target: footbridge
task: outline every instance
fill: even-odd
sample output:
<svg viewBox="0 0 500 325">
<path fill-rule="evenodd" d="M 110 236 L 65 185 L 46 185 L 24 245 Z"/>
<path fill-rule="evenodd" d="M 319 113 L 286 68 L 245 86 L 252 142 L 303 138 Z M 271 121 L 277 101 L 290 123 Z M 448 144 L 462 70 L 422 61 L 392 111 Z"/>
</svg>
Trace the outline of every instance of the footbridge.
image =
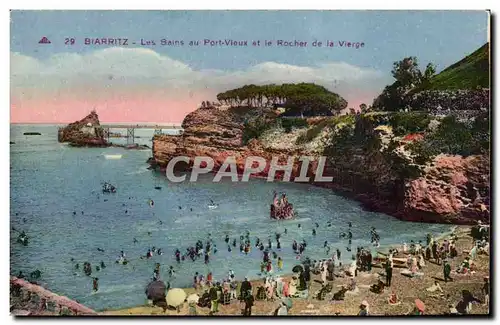
<svg viewBox="0 0 500 325">
<path fill-rule="evenodd" d="M 183 130 L 181 124 L 169 123 L 171 124 L 122 124 L 118 123 L 116 124 L 101 124 L 100 126 L 103 128 L 108 141 L 109 143 L 110 134 L 112 138 L 111 131 L 113 129 L 126 129 L 127 131 L 126 136 L 121 136 L 127 138 L 127 144 L 134 144 L 136 136 L 135 135 L 135 129 L 150 129 L 154 130 L 154 135 L 163 134 L 163 130 L 177 130 L 181 135 Z"/>
</svg>

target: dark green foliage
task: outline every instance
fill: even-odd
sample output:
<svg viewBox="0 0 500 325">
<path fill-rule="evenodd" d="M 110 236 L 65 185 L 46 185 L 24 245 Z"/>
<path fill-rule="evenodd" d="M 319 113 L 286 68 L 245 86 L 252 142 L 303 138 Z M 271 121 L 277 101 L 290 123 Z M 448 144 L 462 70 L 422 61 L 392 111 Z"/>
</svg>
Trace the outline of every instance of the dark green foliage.
<svg viewBox="0 0 500 325">
<path fill-rule="evenodd" d="M 325 147 L 324 154 L 331 157 L 340 157 L 346 154 L 352 150 L 356 150 L 358 149 L 366 152 L 368 151 L 379 150 L 381 146 L 381 141 L 374 130 L 374 125 L 372 120 L 363 115 L 356 115 L 355 120 L 354 127 L 348 126 L 340 128 Z"/>
<path fill-rule="evenodd" d="M 389 124 L 392 128 L 393 134 L 399 136 L 406 135 L 412 133 L 422 132 L 426 130 L 430 122 L 431 118 L 427 113 L 417 112 L 399 112 L 391 115 L 389 119 Z"/>
<path fill-rule="evenodd" d="M 296 141 L 298 145 L 310 142 L 316 138 L 325 128 L 333 128 L 340 124 L 344 124 L 349 126 L 353 126 L 355 121 L 355 115 L 339 115 L 334 117 L 328 117 L 314 125 L 304 133 L 299 136 Z"/>
<path fill-rule="evenodd" d="M 372 106 L 374 110 L 387 111 L 396 111 L 404 107 L 405 103 L 404 98 L 404 90 L 400 83 L 397 81 L 392 84 L 385 87 L 383 91 L 373 102 Z"/>
<path fill-rule="evenodd" d="M 242 87 L 224 92 L 217 95 L 218 100 L 232 106 L 241 106 L 245 104 L 249 107 L 261 107 L 275 105 L 280 105 L 286 108 L 285 115 L 292 116 L 299 116 L 301 115 L 312 116 L 333 115 L 347 106 L 347 102 L 342 97 L 335 93 L 331 92 L 324 87 L 311 83 L 298 83 L 300 84 L 264 85 L 260 86 L 254 85 L 246 85 Z"/>
<path fill-rule="evenodd" d="M 441 153 L 447 154 L 467 156 L 487 153 L 490 149 L 490 132 L 489 117 L 488 112 L 476 117 L 473 121 L 464 122 L 458 121 L 456 117 L 450 116 L 443 118 L 437 130 L 425 136 L 424 140 L 416 142 L 407 147 L 418 157 L 422 158 L 429 157 L 433 157 Z"/>
<path fill-rule="evenodd" d="M 423 74 L 418 67 L 418 61 L 416 57 L 407 57 L 402 60 L 393 63 L 393 68 L 391 72 L 393 76 L 403 89 L 409 89 L 420 83 L 422 79 Z"/>
<path fill-rule="evenodd" d="M 308 127 L 308 124 L 306 120 L 302 118 L 281 118 L 280 121 L 281 121 L 281 125 L 284 129 L 286 133 L 288 133 L 292 131 L 292 129 L 296 128 L 296 129 L 300 128 L 304 128 Z"/>
<path fill-rule="evenodd" d="M 443 70 L 440 74 L 435 75 L 436 69 L 432 63 L 428 64 L 424 72 L 419 71 L 416 57 L 405 58 L 400 61 L 394 62 L 392 73 L 394 78 L 396 79 L 394 83 L 385 87 L 383 91 L 374 101 L 372 106 L 374 110 L 397 111 L 406 107 L 411 96 L 425 90 L 471 90 L 481 88 L 490 88 L 489 42 L 468 56 Z"/>
<path fill-rule="evenodd" d="M 299 144 L 304 144 L 310 142 L 319 135 L 326 125 L 327 124 L 321 123 L 317 123 L 319 124 L 315 125 L 299 136 L 296 141 L 296 144 L 301 145 Z"/>
<path fill-rule="evenodd" d="M 275 127 L 275 122 L 263 116 L 259 116 L 252 119 L 248 120 L 244 122 L 244 127 L 242 137 L 242 141 L 245 145 L 252 139 L 256 139 L 260 137 L 264 132 L 274 127 Z"/>
</svg>

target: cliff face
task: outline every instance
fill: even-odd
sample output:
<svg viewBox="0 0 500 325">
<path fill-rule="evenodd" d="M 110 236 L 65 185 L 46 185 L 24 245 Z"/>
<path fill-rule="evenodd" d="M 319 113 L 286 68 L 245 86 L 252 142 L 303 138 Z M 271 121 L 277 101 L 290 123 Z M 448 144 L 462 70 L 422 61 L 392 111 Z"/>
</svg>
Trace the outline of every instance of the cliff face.
<svg viewBox="0 0 500 325">
<path fill-rule="evenodd" d="M 100 125 L 99 119 L 97 113 L 93 111 L 83 119 L 69 124 L 68 126 L 59 129 L 58 134 L 58 142 L 68 142 L 74 146 L 81 146 L 102 147 L 109 146 L 104 137 L 104 132 Z"/>
<path fill-rule="evenodd" d="M 316 182 L 315 185 L 331 189 L 361 202 L 367 209 L 386 213 L 403 220 L 463 224 L 472 224 L 478 220 L 489 221 L 489 207 L 490 167 L 488 157 L 474 156 L 463 158 L 459 156 L 438 156 L 425 171 L 422 177 L 403 183 L 396 177 L 394 170 L 379 151 L 367 153 L 354 151 L 337 160 L 334 165 L 327 163 L 322 176 L 333 176 L 333 182 Z M 187 116 L 183 123 L 184 133 L 180 136 L 155 136 L 153 143 L 154 164 L 164 169 L 172 157 L 185 156 L 191 158 L 189 166 L 178 163 L 176 169 L 187 170 L 192 166 L 194 156 L 207 156 L 213 158 L 215 162 L 214 171 L 219 170 L 226 157 L 231 156 L 235 157 L 238 170 L 242 173 L 247 157 L 254 156 L 265 158 L 267 164 L 263 171 L 254 176 L 267 177 L 272 157 L 277 157 L 280 163 L 285 163 L 290 156 L 314 156 L 307 173 L 313 181 L 318 163 L 316 154 L 299 149 L 292 145 L 287 148 L 273 149 L 256 140 L 252 140 L 245 146 L 242 140 L 244 121 L 249 115 L 215 109 L 198 109 Z M 292 172 L 292 180 L 300 175 L 301 163 L 297 159 Z M 281 179 L 283 172 L 278 172 L 275 179 Z"/>
</svg>

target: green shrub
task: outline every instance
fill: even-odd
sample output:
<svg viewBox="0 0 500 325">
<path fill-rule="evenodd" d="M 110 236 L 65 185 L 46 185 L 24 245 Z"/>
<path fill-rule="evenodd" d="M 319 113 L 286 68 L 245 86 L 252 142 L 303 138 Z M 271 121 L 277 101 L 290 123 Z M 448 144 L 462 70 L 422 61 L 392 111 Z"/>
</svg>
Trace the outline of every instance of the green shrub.
<svg viewBox="0 0 500 325">
<path fill-rule="evenodd" d="M 468 156 L 478 154 L 483 154 L 488 152 L 490 148 L 490 132 L 489 117 L 486 112 L 485 114 L 478 116 L 472 121 L 462 122 L 453 116 L 448 116 L 442 119 L 440 124 L 435 131 L 427 135 L 423 140 L 407 145 L 411 152 L 419 158 L 433 157 L 441 153 L 455 155 Z"/>
<path fill-rule="evenodd" d="M 281 125 L 284 129 L 286 133 L 290 133 L 294 128 L 307 128 L 308 124 L 306 120 L 301 118 L 282 118 L 281 121 Z"/>
<path fill-rule="evenodd" d="M 302 134 L 300 134 L 296 141 L 297 146 L 298 145 L 303 144 L 310 142 L 316 138 L 321 132 L 325 126 L 321 125 L 321 123 L 316 125 L 315 125 Z"/>
<path fill-rule="evenodd" d="M 412 133 L 422 132 L 426 130 L 432 118 L 427 113 L 417 112 L 399 112 L 391 115 L 389 119 L 389 124 L 392 128 L 394 135 L 400 136 Z"/>
<path fill-rule="evenodd" d="M 276 126 L 274 122 L 269 119 L 261 116 L 253 119 L 245 121 L 243 130 L 242 137 L 243 144 L 247 144 L 251 139 L 256 139 L 260 137 L 264 132 Z"/>
</svg>

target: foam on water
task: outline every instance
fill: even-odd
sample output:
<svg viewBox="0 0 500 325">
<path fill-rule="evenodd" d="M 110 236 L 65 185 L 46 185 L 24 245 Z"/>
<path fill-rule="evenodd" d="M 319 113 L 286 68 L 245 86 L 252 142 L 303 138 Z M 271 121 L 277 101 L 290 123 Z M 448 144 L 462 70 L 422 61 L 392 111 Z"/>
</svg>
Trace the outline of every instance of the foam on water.
<svg viewBox="0 0 500 325">
<path fill-rule="evenodd" d="M 41 283 L 49 289 L 77 300 L 97 310 L 128 307 L 145 304 L 144 289 L 152 276 L 155 263 L 161 263 L 161 277 L 168 281 L 167 269 L 172 264 L 177 275 L 170 280 L 172 288 L 192 286 L 192 278 L 196 271 L 206 275 L 210 270 L 216 279 L 227 277 L 228 269 L 233 269 L 238 279 L 259 277 L 262 254 L 255 246 L 255 238 L 259 237 L 266 246 L 269 236 L 273 241 L 273 248 L 284 261 L 284 273 L 289 273 L 298 261 L 291 247 L 293 240 L 307 240 L 305 255 L 313 259 L 328 258 L 322 245 L 326 239 L 333 249 L 340 248 L 344 262 L 353 254 L 346 251 L 347 241 L 339 238 L 339 233 L 347 230 L 347 222 L 352 221 L 352 251 L 357 245 L 370 246 L 369 228 L 375 226 L 381 236 L 381 246 L 399 244 L 404 241 L 423 240 L 429 231 L 435 234 L 448 230 L 450 226 L 403 222 L 382 214 L 363 211 L 358 203 L 338 196 L 328 190 L 304 184 L 282 183 L 269 183 L 264 180 L 252 180 L 247 183 L 232 183 L 226 179 L 215 185 L 207 174 L 196 183 L 168 183 L 164 176 L 145 169 L 150 152 L 143 151 L 91 148 L 72 148 L 57 143 L 57 128 L 44 126 L 13 126 L 11 130 L 11 164 L 11 226 L 27 232 L 31 239 L 27 247 L 16 244 L 16 232 L 11 232 L 11 274 L 17 274 L 21 269 L 25 275 L 36 269 L 42 270 Z M 177 264 L 173 254 L 177 247 L 183 252 L 198 240 L 206 241 L 209 232 L 218 250 L 207 265 L 200 259 Z M 298 212 L 298 219 L 287 221 L 269 220 L 269 208 L 274 190 L 286 193 Z M 93 275 L 99 278 L 99 292 L 92 295 L 92 279 L 83 275 L 82 268 L 85 260 L 93 264 Z M 247 256 L 239 251 L 239 237 L 249 230 L 253 248 Z M 102 181 L 109 181 L 119 189 L 116 194 L 103 195 L 100 191 Z M 146 259 L 140 259 L 152 245 L 163 249 L 164 255 Z M 224 238 L 226 234 L 237 239 L 237 246 L 229 253 Z M 114 262 L 121 250 L 125 251 L 130 265 L 119 265 Z M 275 232 L 283 233 L 286 227 L 288 233 L 281 236 L 282 250 L 276 250 Z M 121 160 L 104 160 L 101 154 L 126 154 Z M 29 137 L 21 135 L 27 131 L 39 131 L 43 136 Z M 107 267 L 99 272 L 94 269 L 103 260 Z M 218 209 L 208 210 L 211 200 L 219 205 Z M 320 224 L 316 236 L 311 235 L 316 222 Z M 148 199 L 154 199 L 154 207 L 149 206 Z M 163 186 L 162 192 L 153 188 L 159 185 Z M 80 270 L 75 270 L 75 262 L 80 263 Z M 103 248 L 105 252 L 96 251 L 98 247 Z M 332 227 L 326 227 L 327 222 L 331 222 Z M 135 236 L 137 244 L 132 243 Z"/>
</svg>

